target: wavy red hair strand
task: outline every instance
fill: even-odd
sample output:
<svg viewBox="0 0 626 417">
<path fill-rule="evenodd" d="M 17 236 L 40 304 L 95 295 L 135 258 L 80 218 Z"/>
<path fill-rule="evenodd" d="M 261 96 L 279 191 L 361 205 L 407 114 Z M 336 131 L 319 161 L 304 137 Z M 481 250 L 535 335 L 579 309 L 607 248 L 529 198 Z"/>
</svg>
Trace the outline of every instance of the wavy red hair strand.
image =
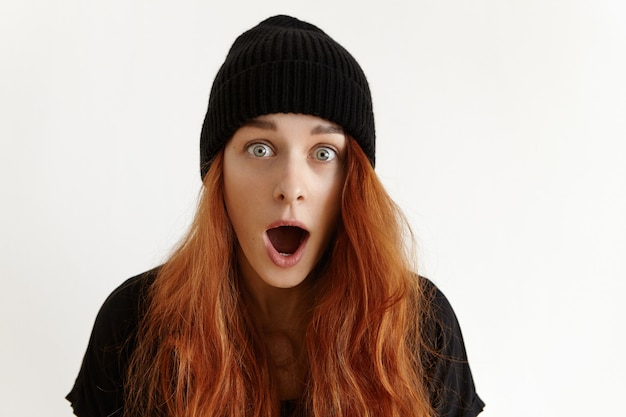
<svg viewBox="0 0 626 417">
<path fill-rule="evenodd" d="M 433 416 L 419 354 L 422 344 L 419 327 L 422 298 L 417 275 L 412 270 L 404 233 L 408 228 L 400 212 L 383 188 L 365 155 L 353 139 L 349 139 L 340 224 L 316 282 L 317 302 L 313 307 L 306 340 L 309 368 L 307 395 L 300 406 L 304 415 L 359 417 L 380 416 Z M 147 308 L 138 330 L 137 344 L 130 362 L 126 387 L 126 416 L 237 416 L 268 417 L 279 415 L 280 404 L 273 381 L 266 350 L 247 313 L 240 288 L 235 256 L 236 239 L 223 203 L 223 156 L 221 152 L 213 162 L 205 178 L 197 213 L 187 235 L 161 269 L 147 296 Z"/>
</svg>

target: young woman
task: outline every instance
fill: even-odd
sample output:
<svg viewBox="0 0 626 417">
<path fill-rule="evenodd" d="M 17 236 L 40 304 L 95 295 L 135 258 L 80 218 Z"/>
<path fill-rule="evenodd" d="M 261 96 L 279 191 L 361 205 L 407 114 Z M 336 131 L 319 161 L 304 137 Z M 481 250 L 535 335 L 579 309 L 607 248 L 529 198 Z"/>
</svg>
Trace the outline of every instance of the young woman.
<svg viewBox="0 0 626 417">
<path fill-rule="evenodd" d="M 233 45 L 213 84 L 200 142 L 203 189 L 196 217 L 186 237 L 164 265 L 126 281 L 110 295 L 99 312 L 78 378 L 68 397 L 77 416 L 459 416 L 477 416 L 484 406 L 476 393 L 457 321 L 448 302 L 431 282 L 416 275 L 405 246 L 407 228 L 399 211 L 383 189 L 374 172 L 375 150 L 374 121 L 369 87 L 361 68 L 348 52 L 317 27 L 287 16 L 273 16 L 240 36 Z"/>
</svg>

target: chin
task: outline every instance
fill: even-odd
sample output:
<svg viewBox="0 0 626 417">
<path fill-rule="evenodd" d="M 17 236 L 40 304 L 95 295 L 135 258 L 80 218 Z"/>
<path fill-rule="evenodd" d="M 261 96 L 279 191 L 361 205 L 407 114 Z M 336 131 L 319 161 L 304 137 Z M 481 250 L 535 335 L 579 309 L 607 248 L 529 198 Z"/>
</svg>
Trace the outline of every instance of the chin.
<svg viewBox="0 0 626 417">
<path fill-rule="evenodd" d="M 292 274 L 286 274 L 283 276 L 279 276 L 284 274 L 284 271 L 283 274 L 276 274 L 269 278 L 262 278 L 266 285 L 276 288 L 283 289 L 288 289 L 297 287 L 303 283 L 307 280 L 308 274 L 306 275 L 297 274 L 296 276 L 288 276 Z"/>
<path fill-rule="evenodd" d="M 301 263 L 294 268 L 282 269 L 284 268 L 271 268 L 275 269 L 265 276 L 269 279 L 265 282 L 269 285 L 279 288 L 292 288 L 297 287 L 311 280 L 315 274 L 317 269 L 316 268 L 317 263 L 314 263 L 310 260 L 303 259 Z"/>
</svg>

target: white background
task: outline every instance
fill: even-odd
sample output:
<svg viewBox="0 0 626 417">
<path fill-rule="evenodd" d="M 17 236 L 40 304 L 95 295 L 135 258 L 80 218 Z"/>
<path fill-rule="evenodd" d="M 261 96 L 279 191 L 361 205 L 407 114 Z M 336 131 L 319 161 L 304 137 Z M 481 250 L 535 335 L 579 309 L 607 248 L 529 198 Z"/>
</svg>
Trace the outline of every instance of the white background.
<svg viewBox="0 0 626 417">
<path fill-rule="evenodd" d="M 0 416 L 71 416 L 65 397 L 76 377 L 96 312 L 107 294 L 126 278 L 159 264 L 183 233 L 193 212 L 200 183 L 198 168 L 198 138 L 212 80 L 235 36 L 272 14 L 289 13 L 316 24 L 349 49 L 364 68 L 371 85 L 377 119 L 377 172 L 408 216 L 418 237 L 422 271 L 439 285 L 451 301 L 461 321 L 478 391 L 487 404 L 484 416 L 597 416 L 622 414 L 625 386 L 624 339 L 626 256 L 626 6 L 621 0 L 439 1 L 370 2 L 358 1 L 257 1 L 248 3 L 196 1 L 3 1 L 0 11 Z"/>
</svg>

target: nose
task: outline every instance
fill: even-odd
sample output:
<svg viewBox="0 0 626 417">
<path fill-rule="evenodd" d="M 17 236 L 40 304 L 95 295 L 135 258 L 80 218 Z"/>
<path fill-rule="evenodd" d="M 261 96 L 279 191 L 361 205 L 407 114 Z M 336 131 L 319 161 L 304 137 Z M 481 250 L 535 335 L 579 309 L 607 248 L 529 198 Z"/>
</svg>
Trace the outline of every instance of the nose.
<svg viewBox="0 0 626 417">
<path fill-rule="evenodd" d="M 306 163 L 299 161 L 295 161 L 289 160 L 284 163 L 277 174 L 277 179 L 274 191 L 274 199 L 285 204 L 291 204 L 305 200 L 307 192 L 306 185 Z"/>
</svg>

